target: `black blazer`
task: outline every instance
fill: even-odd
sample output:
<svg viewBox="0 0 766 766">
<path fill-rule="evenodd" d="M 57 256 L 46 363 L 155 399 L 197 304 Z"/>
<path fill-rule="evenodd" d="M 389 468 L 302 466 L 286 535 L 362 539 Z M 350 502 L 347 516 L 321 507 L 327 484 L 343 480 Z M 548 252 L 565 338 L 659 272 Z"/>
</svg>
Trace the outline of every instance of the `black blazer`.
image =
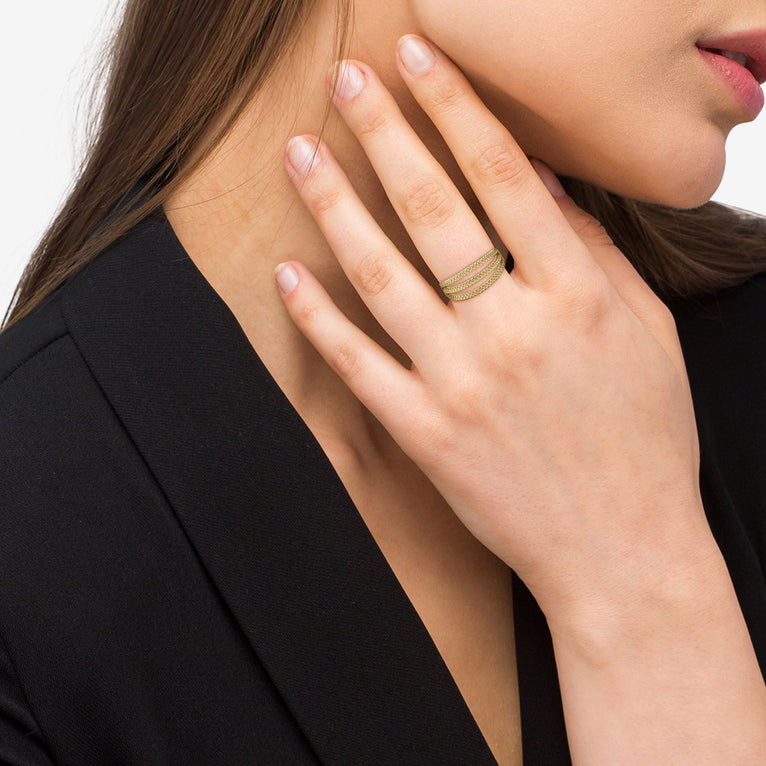
<svg viewBox="0 0 766 766">
<path fill-rule="evenodd" d="M 106 251 L 35 311 L 0 336 L 0 761 L 15 764 L 492 764 L 493 757 L 432 641 L 314 438 L 259 361 L 234 317 L 189 259 L 160 212 Z M 674 304 L 697 406 L 703 453 L 702 489 L 711 524 L 726 557 L 762 664 L 766 668 L 766 439 L 766 277 L 707 300 Z M 525 764 L 569 763 L 551 642 L 542 613 L 517 578 L 514 595 Z"/>
</svg>

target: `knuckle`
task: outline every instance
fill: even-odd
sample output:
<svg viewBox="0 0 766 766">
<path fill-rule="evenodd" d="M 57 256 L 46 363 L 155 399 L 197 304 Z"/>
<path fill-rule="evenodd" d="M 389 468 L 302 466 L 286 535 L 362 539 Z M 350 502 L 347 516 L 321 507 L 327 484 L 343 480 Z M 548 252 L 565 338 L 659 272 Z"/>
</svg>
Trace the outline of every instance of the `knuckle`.
<svg viewBox="0 0 766 766">
<path fill-rule="evenodd" d="M 448 111 L 461 108 L 463 101 L 463 91 L 458 83 L 448 80 L 435 80 L 429 93 L 429 99 L 432 105 L 440 111 Z"/>
<path fill-rule="evenodd" d="M 453 403 L 458 412 L 465 412 L 466 408 L 473 406 L 476 402 L 480 401 L 484 393 L 483 387 L 478 382 L 475 377 L 463 376 L 457 383 L 453 392 Z"/>
<path fill-rule="evenodd" d="M 577 317 L 581 327 L 586 330 L 599 328 L 606 321 L 607 321 L 613 307 L 614 297 L 613 293 L 605 279 L 593 279 L 582 278 L 570 282 L 566 295 L 565 306 L 568 314 L 572 317 Z"/>
<path fill-rule="evenodd" d="M 416 186 L 405 195 L 402 205 L 404 215 L 409 223 L 437 227 L 446 222 L 454 214 L 455 202 L 442 185 L 436 182 L 430 181 Z"/>
<path fill-rule="evenodd" d="M 483 388 L 476 376 L 466 368 L 459 370 L 453 370 L 440 393 L 441 404 L 444 412 L 448 415 L 450 422 L 458 422 L 465 418 L 466 414 L 482 399 L 484 392 Z"/>
<path fill-rule="evenodd" d="M 480 333 L 481 340 L 476 346 L 483 351 L 483 363 L 502 375 L 511 371 L 516 361 L 522 339 L 519 326 L 506 323 L 499 325 L 496 321 L 487 325 L 485 331 Z"/>
<path fill-rule="evenodd" d="M 547 360 L 546 347 L 540 338 L 537 328 L 529 327 L 515 339 L 513 350 L 509 349 L 507 358 L 513 361 L 513 365 L 509 367 L 510 371 L 509 378 L 515 380 L 517 384 L 523 383 L 527 390 L 531 390 L 544 374 L 544 370 Z"/>
<path fill-rule="evenodd" d="M 309 199 L 309 206 L 314 215 L 318 217 L 323 216 L 336 207 L 341 198 L 341 193 L 339 188 L 335 187 L 327 187 L 316 186 L 311 189 Z"/>
<path fill-rule="evenodd" d="M 356 128 L 356 131 L 359 137 L 367 137 L 379 134 L 385 130 L 389 123 L 388 115 L 382 109 L 376 108 L 366 110 L 359 118 Z"/>
<path fill-rule="evenodd" d="M 309 303 L 302 306 L 296 311 L 296 321 L 300 328 L 304 330 L 312 325 L 317 318 L 318 310 L 314 304 Z"/>
<path fill-rule="evenodd" d="M 345 380 L 352 378 L 359 371 L 359 356 L 355 349 L 348 343 L 343 343 L 335 348 L 330 355 L 328 361 L 333 370 L 342 378 Z"/>
<path fill-rule="evenodd" d="M 539 287 L 541 291 L 554 299 L 568 310 L 588 306 L 608 296 L 610 283 L 601 268 L 591 258 L 581 260 L 576 267 L 570 268 L 551 269 L 541 278 Z"/>
<path fill-rule="evenodd" d="M 390 282 L 393 276 L 391 256 L 376 254 L 363 257 L 357 267 L 357 280 L 360 290 L 367 295 L 375 296 L 382 292 Z"/>
<path fill-rule="evenodd" d="M 612 244 L 612 240 L 602 223 L 592 216 L 584 211 L 580 210 L 570 224 L 575 233 L 584 241 L 589 244 L 598 245 L 608 245 Z"/>
<path fill-rule="evenodd" d="M 475 174 L 479 180 L 490 186 L 501 185 L 507 185 L 513 187 L 521 187 L 528 182 L 530 168 L 526 157 L 508 141 L 488 146 L 481 151 L 474 160 L 473 167 Z"/>
</svg>

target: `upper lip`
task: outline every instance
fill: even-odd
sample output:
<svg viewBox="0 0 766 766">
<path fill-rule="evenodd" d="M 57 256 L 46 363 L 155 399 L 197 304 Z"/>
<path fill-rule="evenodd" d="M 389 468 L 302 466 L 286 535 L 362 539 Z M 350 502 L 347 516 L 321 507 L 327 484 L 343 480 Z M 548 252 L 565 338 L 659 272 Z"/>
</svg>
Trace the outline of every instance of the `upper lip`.
<svg viewBox="0 0 766 766">
<path fill-rule="evenodd" d="M 766 29 L 762 29 L 702 40 L 696 43 L 697 47 L 708 50 L 725 51 L 744 54 L 747 58 L 746 67 L 760 84 L 766 83 Z"/>
</svg>

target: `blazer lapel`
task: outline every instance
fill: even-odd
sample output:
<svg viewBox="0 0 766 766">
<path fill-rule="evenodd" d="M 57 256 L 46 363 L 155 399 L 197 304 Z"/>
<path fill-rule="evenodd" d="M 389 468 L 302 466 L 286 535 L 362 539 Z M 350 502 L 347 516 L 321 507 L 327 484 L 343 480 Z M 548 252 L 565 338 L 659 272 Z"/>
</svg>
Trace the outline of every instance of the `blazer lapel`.
<svg viewBox="0 0 766 766">
<path fill-rule="evenodd" d="M 321 760 L 330 763 L 390 763 L 489 764 L 495 761 L 431 639 L 315 439 L 260 362 L 229 309 L 200 274 L 176 238 L 163 213 L 157 213 L 103 254 L 65 287 L 64 314 L 70 331 L 95 377 L 161 487 L 202 562 Z"/>
</svg>

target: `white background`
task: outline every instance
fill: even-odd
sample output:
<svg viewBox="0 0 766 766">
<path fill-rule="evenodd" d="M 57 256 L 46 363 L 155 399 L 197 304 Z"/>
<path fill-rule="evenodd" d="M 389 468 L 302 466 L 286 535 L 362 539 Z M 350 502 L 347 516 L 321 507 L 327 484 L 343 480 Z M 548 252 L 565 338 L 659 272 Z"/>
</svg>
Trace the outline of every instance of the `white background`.
<svg viewBox="0 0 766 766">
<path fill-rule="evenodd" d="M 0 145 L 3 149 L 0 226 L 2 245 L 0 249 L 0 317 L 4 313 L 21 270 L 48 222 L 62 201 L 80 155 L 83 134 L 82 119 L 78 120 L 77 107 L 87 93 L 85 81 L 95 62 L 112 14 L 122 0 L 44 0 L 36 2 L 11 2 L 7 0 L 0 29 L 0 78 L 3 109 L 0 121 Z M 729 137 L 727 170 L 723 182 L 713 199 L 766 214 L 766 195 L 763 181 L 766 177 L 766 116 L 765 112 L 756 122 L 738 126 Z"/>
</svg>

